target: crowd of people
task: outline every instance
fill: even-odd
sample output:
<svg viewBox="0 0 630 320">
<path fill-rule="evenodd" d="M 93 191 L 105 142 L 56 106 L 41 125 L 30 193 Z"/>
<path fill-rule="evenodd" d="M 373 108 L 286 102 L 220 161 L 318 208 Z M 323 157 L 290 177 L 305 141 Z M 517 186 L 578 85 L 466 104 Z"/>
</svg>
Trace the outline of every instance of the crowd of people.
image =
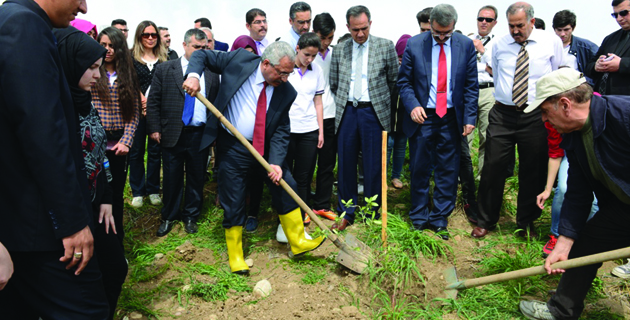
<svg viewBox="0 0 630 320">
<path fill-rule="evenodd" d="M 127 46 L 128 26 L 121 18 L 99 32 L 94 24 L 74 17 L 87 11 L 86 0 L 7 0 L 0 8 L 0 133 L 7 138 L 0 165 L 10 169 L 0 184 L 0 218 L 0 308 L 7 319 L 113 319 L 128 267 L 123 247 L 124 187 L 129 180 L 132 207 L 142 207 L 147 197 L 152 205 L 161 205 L 161 223 L 155 235 L 165 237 L 180 220 L 186 233 L 196 233 L 202 210 L 207 169 L 215 173 L 231 272 L 249 274 L 243 253 L 243 232 L 256 232 L 263 185 L 267 184 L 279 221 L 276 240 L 289 244 L 294 257 L 316 249 L 325 241 L 324 235 L 313 239 L 304 228 L 311 220 L 279 185 L 281 178 L 321 217 L 335 221 L 331 229 L 340 231 L 365 219 L 379 219 L 378 205 L 368 216 L 357 216 L 360 193 L 381 203 L 381 166 L 391 166 L 391 187 L 404 189 L 402 169 L 408 149 L 411 228 L 449 240 L 448 224 L 461 185 L 463 206 L 475 239 L 489 236 L 499 221 L 506 178 L 514 174 L 518 146 L 517 236 L 538 239 L 536 223 L 557 181 L 552 204 L 551 236 L 542 249 L 548 273 L 564 273 L 554 296 L 547 302 L 521 301 L 520 310 L 529 319 L 577 319 L 582 312 L 585 297 L 600 264 L 569 270 L 551 270 L 552 263 L 630 245 L 630 174 L 624 168 L 630 161 L 630 39 L 630 0 L 612 0 L 612 11 L 620 29 L 605 38 L 600 46 L 575 35 L 577 16 L 568 9 L 555 13 L 550 33 L 529 3 L 516 2 L 505 9 L 509 32 L 497 37 L 493 29 L 501 15 L 494 5 L 484 5 L 477 12 L 477 31 L 466 36 L 456 29 L 459 14 L 449 3 L 423 9 L 416 16 L 421 33 L 401 36 L 396 42 L 370 34 L 371 11 L 361 4 L 347 9 L 345 22 L 349 33 L 333 45 L 337 25 L 329 13 L 313 14 L 309 4 L 297 1 L 289 9 L 289 27 L 281 38 L 267 39 L 268 22 L 264 11 L 255 7 L 244 14 L 248 34 L 237 37 L 231 45 L 216 40 L 209 19 L 197 18 L 183 37 L 181 58 L 173 48 L 168 27 L 146 20 L 135 27 L 131 49 Z M 271 166 L 267 173 L 239 139 L 241 134 Z M 208 98 L 233 126 L 225 126 L 196 97 Z M 479 140 L 477 176 L 473 168 L 470 148 L 475 133 Z M 630 262 L 612 270 L 619 277 L 630 278 Z M 381 148 L 382 131 L 390 132 L 387 150 Z M 386 151 L 392 164 L 382 164 L 381 153 Z M 338 183 L 336 202 L 332 204 L 334 183 Z M 310 189 L 316 172 L 315 191 Z"/>
</svg>

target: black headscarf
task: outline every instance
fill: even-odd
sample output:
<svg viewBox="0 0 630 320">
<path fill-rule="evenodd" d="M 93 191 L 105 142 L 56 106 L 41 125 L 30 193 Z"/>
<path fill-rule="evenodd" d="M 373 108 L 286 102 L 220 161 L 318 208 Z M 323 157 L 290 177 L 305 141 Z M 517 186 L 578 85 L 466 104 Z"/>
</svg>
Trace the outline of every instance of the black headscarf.
<svg viewBox="0 0 630 320">
<path fill-rule="evenodd" d="M 54 29 L 53 33 L 57 40 L 57 45 L 64 71 L 66 79 L 70 88 L 76 112 L 85 117 L 90 111 L 92 107 L 91 102 L 91 96 L 90 92 L 79 88 L 78 84 L 85 71 L 91 66 L 100 58 L 104 58 L 106 53 L 106 49 L 88 35 L 71 26 L 63 29 Z"/>
</svg>

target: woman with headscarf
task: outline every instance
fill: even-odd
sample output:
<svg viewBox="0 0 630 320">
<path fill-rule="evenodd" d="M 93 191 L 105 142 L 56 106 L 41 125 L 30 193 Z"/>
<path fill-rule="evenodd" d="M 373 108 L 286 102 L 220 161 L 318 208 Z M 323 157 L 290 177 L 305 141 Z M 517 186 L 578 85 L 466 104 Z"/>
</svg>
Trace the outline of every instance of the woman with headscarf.
<svg viewBox="0 0 630 320">
<path fill-rule="evenodd" d="M 230 51 L 234 51 L 240 48 L 242 48 L 255 54 L 258 55 L 256 43 L 255 43 L 254 39 L 249 36 L 245 35 L 244 35 L 237 37 L 234 42 Z"/>
<path fill-rule="evenodd" d="M 72 95 L 78 128 L 77 134 L 81 144 L 94 216 L 94 220 L 98 222 L 92 229 L 95 253 L 102 275 L 102 279 L 110 309 L 109 319 L 113 319 L 115 309 L 128 269 L 122 245 L 115 234 L 116 230 L 112 214 L 112 204 L 111 190 L 108 183 L 108 161 L 105 155 L 107 140 L 106 133 L 101 123 L 97 110 L 92 106 L 90 90 L 100 77 L 100 67 L 105 56 L 106 50 L 86 34 L 73 27 L 69 27 L 65 29 L 55 29 L 53 32 L 57 40 L 60 57 L 68 85 Z"/>
<path fill-rule="evenodd" d="M 137 26 L 132 49 L 133 63 L 136 70 L 140 89 L 142 114 L 139 121 L 129 159 L 129 182 L 133 196 L 131 206 L 138 208 L 143 205 L 143 197 L 148 196 L 151 204 L 159 206 L 162 202 L 159 194 L 160 186 L 161 149 L 158 142 L 147 138 L 151 134 L 147 132 L 146 117 L 146 105 L 147 97 L 150 92 L 150 87 L 157 64 L 167 61 L 166 47 L 162 44 L 158 29 L 153 21 L 143 21 Z M 145 146 L 148 152 L 147 156 L 146 175 L 144 162 Z"/>
<path fill-rule="evenodd" d="M 104 28 L 97 38 L 97 42 L 107 50 L 101 69 L 101 77 L 91 91 L 93 103 L 98 112 L 107 134 L 107 150 L 106 155 L 109 160 L 112 177 L 110 184 L 113 194 L 113 213 L 120 242 L 122 243 L 124 236 L 124 230 L 122 225 L 124 204 L 123 196 L 127 175 L 127 164 L 128 154 L 133 142 L 134 136 L 139 120 L 140 99 L 139 88 L 135 70 L 133 66 L 133 60 L 125 38 L 121 31 L 113 27 Z"/>
<path fill-rule="evenodd" d="M 96 25 L 86 20 L 75 18 L 76 19 L 72 21 L 71 20 L 70 25 L 81 31 L 85 33 L 89 36 L 96 40 L 98 34 L 97 30 Z"/>
</svg>

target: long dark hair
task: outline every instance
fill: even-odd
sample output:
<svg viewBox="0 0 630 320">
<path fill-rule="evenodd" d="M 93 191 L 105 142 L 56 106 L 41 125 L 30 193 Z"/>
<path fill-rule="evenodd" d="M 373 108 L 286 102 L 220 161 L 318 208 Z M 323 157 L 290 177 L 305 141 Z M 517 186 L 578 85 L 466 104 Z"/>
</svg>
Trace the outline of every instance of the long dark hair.
<svg viewBox="0 0 630 320">
<path fill-rule="evenodd" d="M 166 50 L 165 46 L 162 42 L 158 27 L 155 23 L 151 21 L 146 20 L 141 22 L 140 22 L 136 29 L 134 40 L 134 44 L 132 48 L 132 52 L 134 59 L 143 64 L 145 64 L 142 59 L 145 49 L 142 43 L 142 35 L 145 29 L 150 26 L 154 28 L 157 34 L 157 41 L 155 47 L 152 49 L 153 53 L 160 62 L 164 62 L 168 59 Z"/>
<path fill-rule="evenodd" d="M 114 63 L 116 68 L 120 109 L 124 122 L 131 122 L 135 114 L 135 107 L 140 104 L 140 99 L 139 95 L 140 89 L 137 78 L 137 74 L 133 65 L 133 60 L 125 38 L 121 31 L 113 27 L 107 27 L 98 35 L 97 40 L 99 43 L 104 34 L 110 39 L 115 52 Z M 104 105 L 108 107 L 111 105 L 109 92 L 108 79 L 105 73 L 105 62 L 101 67 L 101 77 L 97 83 L 96 87 L 99 96 Z"/>
</svg>

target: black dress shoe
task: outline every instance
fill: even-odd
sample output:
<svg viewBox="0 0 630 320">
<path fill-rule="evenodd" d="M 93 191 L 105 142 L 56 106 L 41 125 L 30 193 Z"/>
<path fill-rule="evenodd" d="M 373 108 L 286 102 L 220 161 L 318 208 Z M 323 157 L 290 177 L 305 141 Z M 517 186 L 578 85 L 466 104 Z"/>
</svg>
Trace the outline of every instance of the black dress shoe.
<svg viewBox="0 0 630 320">
<path fill-rule="evenodd" d="M 190 221 L 186 221 L 185 224 L 184 228 L 187 233 L 192 234 L 197 233 L 198 231 L 198 226 L 197 222 L 193 220 L 188 220 Z"/>
<path fill-rule="evenodd" d="M 426 224 L 418 225 L 414 224 L 412 228 L 413 229 L 417 231 L 420 231 L 421 232 L 425 230 L 425 229 L 429 229 L 428 225 Z"/>
<path fill-rule="evenodd" d="M 175 222 L 171 220 L 164 220 L 159 227 L 157 233 L 156 231 L 156 236 L 161 237 L 162 237 L 168 234 L 172 229 Z"/>
<path fill-rule="evenodd" d="M 450 234 L 447 229 L 446 227 L 439 227 L 435 228 L 435 227 L 431 229 L 433 229 L 436 235 L 444 240 L 449 240 L 450 236 Z"/>
</svg>

